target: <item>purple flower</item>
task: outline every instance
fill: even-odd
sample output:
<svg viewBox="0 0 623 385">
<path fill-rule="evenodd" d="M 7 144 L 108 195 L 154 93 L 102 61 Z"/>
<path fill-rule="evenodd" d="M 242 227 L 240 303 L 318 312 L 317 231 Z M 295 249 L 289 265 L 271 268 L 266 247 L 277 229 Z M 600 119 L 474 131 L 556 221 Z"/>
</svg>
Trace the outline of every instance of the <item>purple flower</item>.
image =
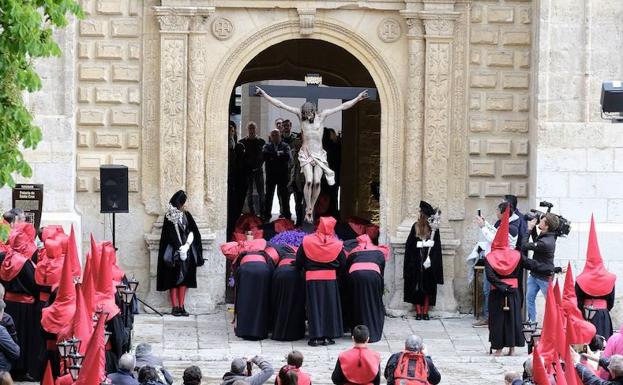
<svg viewBox="0 0 623 385">
<path fill-rule="evenodd" d="M 270 243 L 281 245 L 287 245 L 291 246 L 298 247 L 302 244 L 303 239 L 307 234 L 300 230 L 291 230 L 289 231 L 285 231 L 276 235 L 270 239 Z"/>
</svg>

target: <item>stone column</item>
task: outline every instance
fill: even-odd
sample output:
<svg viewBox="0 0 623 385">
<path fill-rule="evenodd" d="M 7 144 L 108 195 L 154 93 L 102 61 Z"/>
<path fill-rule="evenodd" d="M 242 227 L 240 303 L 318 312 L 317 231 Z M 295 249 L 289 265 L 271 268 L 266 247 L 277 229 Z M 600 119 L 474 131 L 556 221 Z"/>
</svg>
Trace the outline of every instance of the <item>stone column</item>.
<svg viewBox="0 0 623 385">
<path fill-rule="evenodd" d="M 159 183 L 160 187 L 160 201 L 164 206 L 175 191 L 185 188 L 187 159 L 186 145 L 187 107 L 186 103 L 187 87 L 188 30 L 190 18 L 176 13 L 172 9 L 165 7 L 156 7 L 156 13 L 160 26 L 160 76 L 161 80 L 160 89 L 160 105 L 159 109 L 160 123 L 159 137 L 160 171 Z"/>
</svg>

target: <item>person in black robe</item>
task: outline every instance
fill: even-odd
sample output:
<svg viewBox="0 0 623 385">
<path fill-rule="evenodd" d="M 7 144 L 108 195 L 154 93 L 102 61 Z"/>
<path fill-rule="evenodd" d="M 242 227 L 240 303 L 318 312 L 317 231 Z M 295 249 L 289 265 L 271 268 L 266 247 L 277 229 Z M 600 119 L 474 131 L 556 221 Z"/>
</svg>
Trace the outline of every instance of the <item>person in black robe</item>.
<svg viewBox="0 0 623 385">
<path fill-rule="evenodd" d="M 227 183 L 228 191 L 227 216 L 228 220 L 227 225 L 227 239 L 230 239 L 232 233 L 236 222 L 242 213 L 247 191 L 247 179 L 245 173 L 243 160 L 245 149 L 244 145 L 238 141 L 236 131 L 236 123 L 230 120 L 229 125 L 228 160 L 228 178 Z"/>
<path fill-rule="evenodd" d="M 333 217 L 321 217 L 315 233 L 305 236 L 301 245 L 297 251 L 296 265 L 299 270 L 305 270 L 307 314 L 309 325 L 309 345 L 313 346 L 335 344 L 334 338 L 340 338 L 343 334 L 342 309 L 337 279 L 338 273 L 343 269 L 345 262 L 345 255 L 343 249 L 343 243 L 335 237 L 334 229 L 336 221 Z"/>
<path fill-rule="evenodd" d="M 270 300 L 271 280 L 274 268 L 273 261 L 270 255 L 266 252 L 267 244 L 264 239 L 253 239 L 249 236 L 249 240 L 240 242 L 230 242 L 221 246 L 222 253 L 229 258 L 234 258 L 232 266 L 234 272 L 235 288 L 235 335 L 241 338 L 249 340 L 261 340 L 267 338 L 270 325 Z"/>
<path fill-rule="evenodd" d="M 613 329 L 611 317 L 609 311 L 614 307 L 616 275 L 610 272 L 605 268 L 599 248 L 595 226 L 593 217 L 591 219 L 591 225 L 589 234 L 586 263 L 582 272 L 576 279 L 575 288 L 578 306 L 583 315 L 595 326 L 597 334 L 602 336 L 608 339 L 613 333 Z"/>
<path fill-rule="evenodd" d="M 329 168 L 335 172 L 335 183 L 331 186 L 327 183 L 326 178 L 322 178 L 321 183 L 321 192 L 326 194 L 329 199 L 328 208 L 326 214 L 334 217 L 339 221 L 339 210 L 338 193 L 340 185 L 341 165 L 341 138 L 334 129 L 325 127 L 323 133 L 322 142 L 323 148 L 327 154 L 327 161 Z"/>
<path fill-rule="evenodd" d="M 13 318 L 16 328 L 17 339 L 21 353 L 19 359 L 13 363 L 11 373 L 12 377 L 30 381 L 35 381 L 41 378 L 43 370 L 42 363 L 39 358 L 44 345 L 43 336 L 43 331 L 40 324 L 41 316 L 37 302 L 39 295 L 39 287 L 35 281 L 35 267 L 31 260 L 12 249 L 9 249 L 5 252 L 0 252 L 0 281 L 5 289 L 6 313 Z"/>
<path fill-rule="evenodd" d="M 164 217 L 159 249 L 157 272 L 157 291 L 169 291 L 172 308 L 172 316 L 189 316 L 185 308 L 185 297 L 187 288 L 197 288 L 196 273 L 196 268 L 204 264 L 201 236 L 197 226 L 191 214 L 185 208 L 187 197 L 185 191 L 179 190 L 170 199 L 168 209 Z"/>
<path fill-rule="evenodd" d="M 281 341 L 294 341 L 304 338 L 305 334 L 305 282 L 301 273 L 295 266 L 296 257 L 295 250 L 289 246 L 285 245 L 273 245 L 281 257 L 272 277 L 271 300 L 271 313 L 273 318 L 271 339 Z"/>
<path fill-rule="evenodd" d="M 444 283 L 443 276 L 442 249 L 439 232 L 431 229 L 430 220 L 438 211 L 425 201 L 420 201 L 420 216 L 417 222 L 413 224 L 412 228 L 406 242 L 403 271 L 404 283 L 404 301 L 415 305 L 416 319 L 429 320 L 428 310 L 430 306 L 436 306 L 437 285 Z"/>
<path fill-rule="evenodd" d="M 348 272 L 348 290 L 350 294 L 351 302 L 344 303 L 344 307 L 351 314 L 350 319 L 351 325 L 364 325 L 368 327 L 370 334 L 370 342 L 378 342 L 382 337 L 385 312 L 383 303 L 384 279 L 384 269 L 389 250 L 386 246 L 375 246 L 368 235 L 364 234 L 357 238 L 357 246 L 351 250 L 348 254 L 344 271 Z"/>
<path fill-rule="evenodd" d="M 507 207 L 502 218 L 491 247 L 491 252 L 485 257 L 485 273 L 491 285 L 491 290 L 488 298 L 489 304 L 489 340 L 496 356 L 501 355 L 503 347 L 509 347 L 508 355 L 513 355 L 515 346 L 524 346 L 525 342 L 522 332 L 521 300 L 520 296 L 519 285 L 522 280 L 523 265 L 521 255 L 518 251 L 509 247 L 508 237 L 509 231 L 509 211 Z"/>
</svg>

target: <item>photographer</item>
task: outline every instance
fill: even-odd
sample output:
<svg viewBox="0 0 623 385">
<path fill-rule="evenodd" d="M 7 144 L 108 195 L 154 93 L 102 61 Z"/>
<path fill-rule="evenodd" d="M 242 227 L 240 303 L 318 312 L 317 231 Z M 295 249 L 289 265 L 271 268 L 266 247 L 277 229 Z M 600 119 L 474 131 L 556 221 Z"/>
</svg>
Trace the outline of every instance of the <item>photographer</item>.
<svg viewBox="0 0 623 385">
<path fill-rule="evenodd" d="M 527 292 L 526 297 L 528 308 L 528 319 L 531 321 L 536 321 L 536 311 L 535 300 L 539 290 L 545 297 L 547 290 L 550 278 L 554 273 L 558 273 L 563 270 L 554 266 L 554 258 L 557 236 L 556 230 L 558 229 L 559 223 L 558 217 L 554 214 L 547 212 L 539 218 L 534 218 L 528 222 L 527 231 L 522 240 L 522 255 L 524 266 L 531 271 L 527 281 Z M 532 260 L 527 257 L 528 251 L 533 251 Z M 536 230 L 537 220 L 540 233 L 538 236 Z M 532 237 L 533 242 L 529 242 L 529 237 Z"/>
<path fill-rule="evenodd" d="M 574 359 L 575 367 L 579 377 L 584 385 L 623 385 L 623 356 L 619 355 L 613 355 L 607 365 L 611 380 L 603 380 L 593 373 L 591 369 L 580 363 L 580 355 L 572 351 L 572 355 Z"/>
<path fill-rule="evenodd" d="M 237 358 L 232 361 L 231 366 L 231 370 L 223 375 L 223 380 L 221 385 L 232 385 L 239 380 L 243 381 L 250 385 L 262 385 L 272 376 L 274 372 L 273 368 L 269 362 L 260 356 L 256 356 L 249 360 L 242 358 Z M 259 372 L 252 375 L 251 372 L 252 364 L 256 365 L 262 370 Z"/>
</svg>

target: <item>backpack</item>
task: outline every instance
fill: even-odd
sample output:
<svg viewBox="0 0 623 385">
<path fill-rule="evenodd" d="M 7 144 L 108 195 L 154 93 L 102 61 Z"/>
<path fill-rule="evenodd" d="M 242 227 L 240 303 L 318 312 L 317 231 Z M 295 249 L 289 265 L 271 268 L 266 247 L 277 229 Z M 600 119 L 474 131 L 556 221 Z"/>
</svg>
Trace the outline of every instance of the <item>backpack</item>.
<svg viewBox="0 0 623 385">
<path fill-rule="evenodd" d="M 394 381 L 395 385 L 429 385 L 428 378 L 428 369 L 426 359 L 422 353 L 410 352 L 401 352 L 394 374 Z"/>
</svg>

